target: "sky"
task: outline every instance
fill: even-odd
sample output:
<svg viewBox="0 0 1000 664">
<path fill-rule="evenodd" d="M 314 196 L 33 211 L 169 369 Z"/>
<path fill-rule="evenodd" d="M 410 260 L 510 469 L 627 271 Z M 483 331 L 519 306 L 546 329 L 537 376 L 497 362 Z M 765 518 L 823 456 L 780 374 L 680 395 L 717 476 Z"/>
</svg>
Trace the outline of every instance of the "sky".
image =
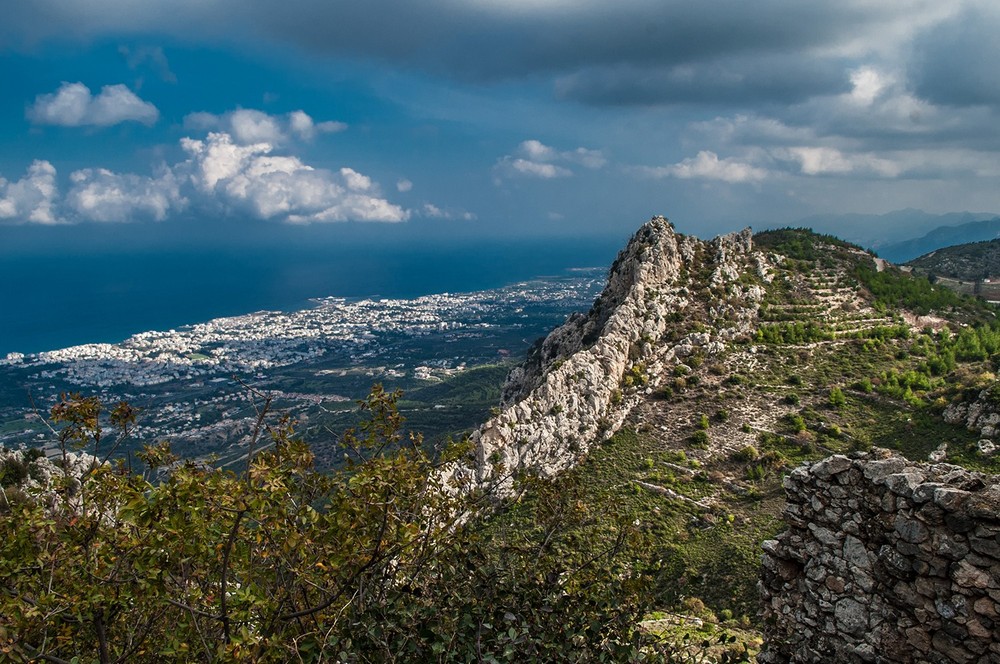
<svg viewBox="0 0 1000 664">
<path fill-rule="evenodd" d="M 0 30 L 0 241 L 34 233 L 43 238 L 138 238 L 167 243 L 255 234 L 268 239 L 323 233 L 404 239 L 590 236 L 626 236 L 652 215 L 665 214 L 685 231 L 704 236 L 745 227 L 787 224 L 808 216 L 918 208 L 930 212 L 999 211 L 1000 4 L 992 0 L 758 0 L 615 0 L 399 0 L 266 2 L 251 0 L 35 0 L 6 7 Z"/>
</svg>

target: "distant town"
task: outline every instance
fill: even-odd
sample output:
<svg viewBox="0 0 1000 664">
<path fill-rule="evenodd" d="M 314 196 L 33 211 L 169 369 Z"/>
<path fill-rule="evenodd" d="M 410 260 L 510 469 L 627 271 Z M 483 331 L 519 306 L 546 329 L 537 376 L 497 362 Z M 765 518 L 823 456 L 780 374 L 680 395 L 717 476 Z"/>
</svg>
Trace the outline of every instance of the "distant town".
<svg viewBox="0 0 1000 664">
<path fill-rule="evenodd" d="M 62 392 L 97 394 L 106 404 L 126 400 L 144 411 L 131 446 L 168 438 L 183 456 L 237 456 L 252 427 L 255 404 L 250 394 L 265 395 L 312 431 L 332 417 L 336 426 L 376 381 L 414 393 L 477 366 L 497 365 L 523 355 L 530 344 L 573 312 L 587 309 L 604 284 L 604 269 L 579 269 L 562 276 L 538 279 L 488 291 L 430 295 L 413 299 L 347 299 L 335 297 L 316 299 L 313 307 L 293 312 L 262 311 L 163 331 L 140 332 L 119 343 L 94 343 L 34 354 L 12 353 L 0 360 L 0 444 L 52 447 L 54 438 L 42 419 Z M 490 373 L 497 390 L 506 368 Z M 453 406 L 430 403 L 421 405 L 439 411 Z"/>
</svg>

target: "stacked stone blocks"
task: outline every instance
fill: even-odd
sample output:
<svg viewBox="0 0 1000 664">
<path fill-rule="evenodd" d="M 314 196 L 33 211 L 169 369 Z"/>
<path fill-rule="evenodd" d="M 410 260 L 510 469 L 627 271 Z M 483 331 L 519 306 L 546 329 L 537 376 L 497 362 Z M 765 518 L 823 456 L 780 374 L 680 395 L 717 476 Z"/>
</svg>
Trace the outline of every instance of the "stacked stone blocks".
<svg viewBox="0 0 1000 664">
<path fill-rule="evenodd" d="M 765 541 L 760 584 L 765 622 L 765 647 L 758 660 L 763 663 L 807 662 L 1000 663 L 1000 479 L 947 464 L 917 464 L 878 448 L 867 454 L 839 455 L 797 468 L 784 479 L 788 500 L 784 515 L 788 529 L 774 540 Z"/>
</svg>

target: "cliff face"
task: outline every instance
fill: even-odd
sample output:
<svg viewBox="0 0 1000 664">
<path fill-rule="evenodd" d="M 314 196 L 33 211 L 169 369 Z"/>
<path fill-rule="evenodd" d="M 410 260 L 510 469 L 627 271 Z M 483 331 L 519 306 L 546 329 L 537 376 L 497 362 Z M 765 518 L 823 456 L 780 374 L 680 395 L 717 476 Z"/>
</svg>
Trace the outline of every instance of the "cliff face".
<svg viewBox="0 0 1000 664">
<path fill-rule="evenodd" d="M 661 375 L 664 364 L 677 363 L 697 349 L 706 354 L 722 351 L 725 341 L 749 332 L 763 289 L 755 285 L 741 286 L 735 283 L 743 269 L 750 265 L 751 239 L 750 229 L 707 242 L 678 234 L 664 217 L 654 217 L 637 232 L 612 265 L 606 288 L 588 313 L 574 315 L 535 348 L 526 363 L 511 373 L 504 388 L 500 412 L 472 435 L 476 455 L 471 467 L 454 469 L 459 474 L 473 473 L 475 483 L 499 481 L 501 488 L 511 486 L 510 476 L 521 470 L 548 476 L 574 465 L 592 444 L 606 439 L 619 427 L 639 398 L 637 393 L 652 389 L 651 379 Z M 680 320 L 689 327 L 686 334 L 675 333 Z M 671 324 L 674 329 L 668 340 L 663 334 Z"/>
</svg>

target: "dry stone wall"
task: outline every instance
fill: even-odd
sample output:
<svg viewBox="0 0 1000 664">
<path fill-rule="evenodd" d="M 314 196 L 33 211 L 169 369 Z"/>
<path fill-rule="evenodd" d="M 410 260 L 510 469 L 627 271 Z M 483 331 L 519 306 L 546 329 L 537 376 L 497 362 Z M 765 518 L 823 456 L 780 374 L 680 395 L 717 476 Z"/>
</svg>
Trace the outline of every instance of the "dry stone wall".
<svg viewBox="0 0 1000 664">
<path fill-rule="evenodd" d="M 784 516 L 789 528 L 776 539 L 765 542 L 760 583 L 765 623 L 765 647 L 758 660 L 763 663 L 807 662 L 1000 663 L 1000 478 L 968 471 L 949 464 L 915 464 L 878 448 L 869 454 L 833 457 L 797 468 L 784 479 L 788 500 Z"/>
</svg>

